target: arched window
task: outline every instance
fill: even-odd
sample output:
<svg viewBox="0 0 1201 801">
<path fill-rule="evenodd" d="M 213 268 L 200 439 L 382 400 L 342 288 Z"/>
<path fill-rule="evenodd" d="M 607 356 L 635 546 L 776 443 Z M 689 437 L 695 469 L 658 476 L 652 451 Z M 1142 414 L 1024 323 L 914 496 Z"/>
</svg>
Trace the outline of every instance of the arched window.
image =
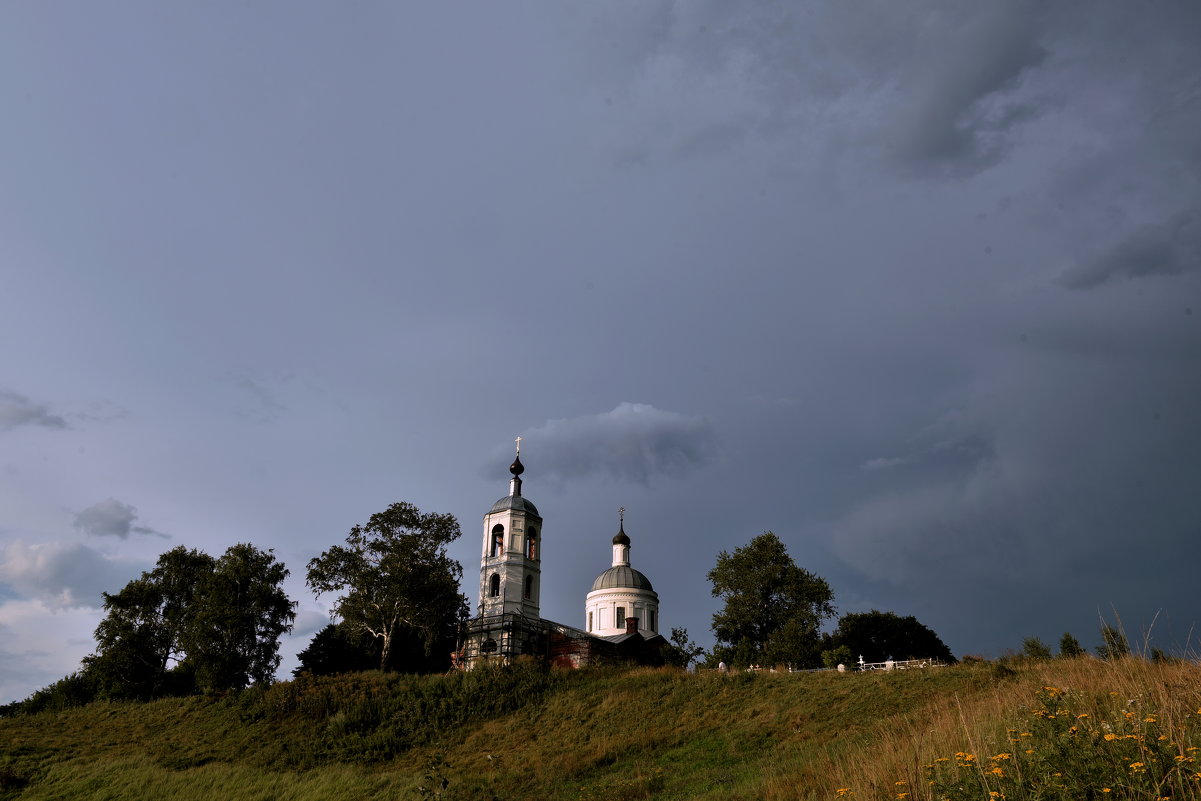
<svg viewBox="0 0 1201 801">
<path fill-rule="evenodd" d="M 503 525 L 497 524 L 492 530 L 492 539 L 491 543 L 490 556 L 495 557 L 501 555 L 504 550 L 504 529 Z"/>
<path fill-rule="evenodd" d="M 527 558 L 531 560 L 537 560 L 537 530 L 531 526 L 527 532 Z"/>
<path fill-rule="evenodd" d="M 532 599 L 533 580 L 533 576 L 528 574 L 525 578 L 524 591 L 524 595 L 525 599 Z"/>
<path fill-rule="evenodd" d="M 625 607 L 617 607 L 615 614 L 615 627 L 617 628 L 624 629 L 625 625 Z"/>
<path fill-rule="evenodd" d="M 489 589 L 489 597 L 498 597 L 500 594 L 500 576 L 494 573 L 490 578 Z"/>
</svg>

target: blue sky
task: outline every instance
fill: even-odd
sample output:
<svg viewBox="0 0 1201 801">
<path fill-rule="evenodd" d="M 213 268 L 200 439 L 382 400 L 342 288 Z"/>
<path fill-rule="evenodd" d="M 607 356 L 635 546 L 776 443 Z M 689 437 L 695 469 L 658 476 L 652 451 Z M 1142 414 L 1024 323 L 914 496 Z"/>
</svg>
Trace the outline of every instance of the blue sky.
<svg viewBox="0 0 1201 801">
<path fill-rule="evenodd" d="M 919 617 L 959 653 L 998 655 L 1032 634 L 1054 642 L 1066 629 L 1093 645 L 1102 615 L 1164 649 L 1193 650 L 1200 611 L 1191 553 L 1201 529 L 1201 203 L 1201 14 L 1194 3 L 652 2 L 591 3 L 14 3 L 0 12 L 0 477 L 0 702 L 19 698 L 74 669 L 91 649 L 101 601 L 178 543 L 216 553 L 241 540 L 274 550 L 293 572 L 287 588 L 300 607 L 282 672 L 328 615 L 302 584 L 305 563 L 394 500 L 457 515 L 465 532 L 455 549 L 474 606 L 481 517 L 506 490 L 513 437 L 524 436 L 525 491 L 545 516 L 543 614 L 580 626 L 585 591 L 607 563 L 621 505 L 638 566 L 660 591 L 662 627 L 683 626 L 705 646 L 714 605 L 705 576 L 719 554 L 772 529 L 799 564 L 829 580 L 840 613 L 875 608 Z"/>
</svg>

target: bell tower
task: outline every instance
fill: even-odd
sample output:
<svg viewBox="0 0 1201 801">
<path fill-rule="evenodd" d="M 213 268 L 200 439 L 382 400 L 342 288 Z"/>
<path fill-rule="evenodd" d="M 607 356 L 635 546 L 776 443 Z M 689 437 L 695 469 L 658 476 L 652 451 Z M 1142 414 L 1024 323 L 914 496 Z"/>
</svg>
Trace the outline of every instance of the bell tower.
<svg viewBox="0 0 1201 801">
<path fill-rule="evenodd" d="M 498 500 L 483 518 L 483 545 L 481 557 L 480 589 L 478 613 L 480 617 L 513 613 L 536 619 L 540 619 L 540 565 L 542 541 L 542 520 L 534 504 L 521 495 L 523 466 L 520 459 L 521 438 L 517 437 L 517 456 L 509 469 L 512 475 L 509 494 Z"/>
</svg>

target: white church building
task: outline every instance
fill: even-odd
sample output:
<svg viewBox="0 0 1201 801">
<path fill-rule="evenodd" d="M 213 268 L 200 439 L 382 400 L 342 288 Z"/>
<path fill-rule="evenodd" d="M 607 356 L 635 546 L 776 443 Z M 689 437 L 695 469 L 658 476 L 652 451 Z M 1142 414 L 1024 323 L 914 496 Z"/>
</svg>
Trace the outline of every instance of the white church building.
<svg viewBox="0 0 1201 801">
<path fill-rule="evenodd" d="M 619 663 L 660 664 L 666 641 L 659 632 L 659 598 L 648 578 L 630 565 L 631 540 L 624 530 L 624 509 L 620 510 L 619 531 L 612 539 L 612 565 L 597 576 L 584 600 L 584 630 L 542 618 L 540 600 L 544 536 L 543 521 L 534 503 L 522 495 L 520 440 L 517 455 L 510 467 L 509 493 L 496 501 L 484 516 L 480 569 L 479 599 L 476 616 L 467 622 L 454 658 L 457 665 L 468 669 L 488 660 L 507 663 L 522 655 L 547 660 L 556 665 L 578 667 L 591 664 Z"/>
</svg>

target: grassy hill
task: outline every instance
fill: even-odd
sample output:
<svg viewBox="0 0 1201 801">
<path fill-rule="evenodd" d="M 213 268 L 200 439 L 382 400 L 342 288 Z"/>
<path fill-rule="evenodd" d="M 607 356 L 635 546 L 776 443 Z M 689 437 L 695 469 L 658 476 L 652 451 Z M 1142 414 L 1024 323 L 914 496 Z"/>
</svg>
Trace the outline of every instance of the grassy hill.
<svg viewBox="0 0 1201 801">
<path fill-rule="evenodd" d="M 1137 659 L 1106 661 L 1086 658 L 1011 665 L 985 663 L 884 674 L 686 674 L 669 670 L 543 671 L 534 666 L 433 677 L 364 674 L 281 683 L 265 691 L 125 704 L 97 703 L 81 708 L 0 719 L 0 799 L 413 799 L 777 799 L 1200 798 L 1201 672 L 1193 663 L 1152 663 Z"/>
</svg>

